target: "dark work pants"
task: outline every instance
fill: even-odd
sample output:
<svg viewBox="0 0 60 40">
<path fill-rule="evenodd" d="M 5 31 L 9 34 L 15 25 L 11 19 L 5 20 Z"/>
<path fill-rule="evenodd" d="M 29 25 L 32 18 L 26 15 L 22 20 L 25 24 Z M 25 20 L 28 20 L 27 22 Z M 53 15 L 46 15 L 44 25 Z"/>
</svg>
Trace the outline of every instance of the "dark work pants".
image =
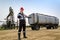
<svg viewBox="0 0 60 40">
<path fill-rule="evenodd" d="M 26 24 L 25 20 L 19 20 L 19 26 L 18 35 L 18 40 L 20 37 L 20 35 L 23 28 L 23 35 L 25 38 L 26 34 Z"/>
<path fill-rule="evenodd" d="M 26 25 L 25 20 L 20 20 L 19 23 L 19 28 L 18 32 L 21 32 L 23 28 L 23 32 L 25 32 L 26 28 Z"/>
</svg>

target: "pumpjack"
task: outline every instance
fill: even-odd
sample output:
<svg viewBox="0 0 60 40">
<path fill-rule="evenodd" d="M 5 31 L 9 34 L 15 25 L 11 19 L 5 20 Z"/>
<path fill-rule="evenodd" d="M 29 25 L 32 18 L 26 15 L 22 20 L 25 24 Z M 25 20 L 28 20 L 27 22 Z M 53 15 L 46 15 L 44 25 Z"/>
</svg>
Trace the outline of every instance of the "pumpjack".
<svg viewBox="0 0 60 40">
<path fill-rule="evenodd" d="M 7 17 L 6 16 L 7 21 L 6 19 L 7 27 L 8 28 L 10 29 L 15 28 L 15 24 L 14 17 L 14 13 L 12 7 L 9 7 L 9 13 Z"/>
</svg>

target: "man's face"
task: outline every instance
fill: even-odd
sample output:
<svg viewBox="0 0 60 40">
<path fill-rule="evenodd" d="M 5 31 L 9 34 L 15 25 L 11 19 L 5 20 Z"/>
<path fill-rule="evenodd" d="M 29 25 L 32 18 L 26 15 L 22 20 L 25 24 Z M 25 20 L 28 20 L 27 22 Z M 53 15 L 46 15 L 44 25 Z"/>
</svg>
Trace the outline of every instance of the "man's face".
<svg viewBox="0 0 60 40">
<path fill-rule="evenodd" d="M 24 10 L 20 10 L 20 11 L 22 14 Z"/>
</svg>

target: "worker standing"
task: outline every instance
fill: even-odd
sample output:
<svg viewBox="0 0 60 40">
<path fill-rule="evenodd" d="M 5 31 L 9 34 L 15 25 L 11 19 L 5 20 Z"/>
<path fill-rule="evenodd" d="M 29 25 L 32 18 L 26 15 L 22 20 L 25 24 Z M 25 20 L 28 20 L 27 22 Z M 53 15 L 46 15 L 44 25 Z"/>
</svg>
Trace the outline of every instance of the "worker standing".
<svg viewBox="0 0 60 40">
<path fill-rule="evenodd" d="M 24 12 L 24 8 L 22 6 L 20 9 L 20 13 L 18 13 L 18 16 L 17 16 L 19 20 L 19 25 L 18 29 L 19 27 L 18 34 L 18 40 L 21 40 L 21 37 L 20 39 L 22 28 L 23 30 L 23 37 L 26 38 L 27 38 L 26 35 L 26 26 L 25 17 L 26 17 L 28 16 L 24 15 L 23 10 Z"/>
</svg>

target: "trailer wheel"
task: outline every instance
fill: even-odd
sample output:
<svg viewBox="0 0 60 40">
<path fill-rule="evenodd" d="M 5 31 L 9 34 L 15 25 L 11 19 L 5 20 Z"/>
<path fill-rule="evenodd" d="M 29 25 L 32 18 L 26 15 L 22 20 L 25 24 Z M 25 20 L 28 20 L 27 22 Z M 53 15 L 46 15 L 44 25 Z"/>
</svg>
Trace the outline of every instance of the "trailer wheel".
<svg viewBox="0 0 60 40">
<path fill-rule="evenodd" d="M 54 26 L 56 30 L 58 27 L 58 26 Z"/>
<path fill-rule="evenodd" d="M 57 29 L 59 27 L 56 26 L 52 26 L 53 29 Z"/>
<path fill-rule="evenodd" d="M 52 26 L 53 29 L 55 29 L 55 26 Z"/>
<path fill-rule="evenodd" d="M 33 30 L 35 30 L 35 28 L 33 27 L 30 28 Z"/>
<path fill-rule="evenodd" d="M 35 30 L 39 30 L 40 28 L 39 24 L 38 26 L 37 24 L 35 27 Z"/>
<path fill-rule="evenodd" d="M 48 27 L 45 28 L 50 29 Z"/>
<path fill-rule="evenodd" d="M 39 25 L 35 25 L 30 28 L 33 30 L 39 30 L 40 28 L 40 26 Z"/>
<path fill-rule="evenodd" d="M 48 26 L 45 28 L 50 29 L 51 29 L 51 26 Z"/>
</svg>

